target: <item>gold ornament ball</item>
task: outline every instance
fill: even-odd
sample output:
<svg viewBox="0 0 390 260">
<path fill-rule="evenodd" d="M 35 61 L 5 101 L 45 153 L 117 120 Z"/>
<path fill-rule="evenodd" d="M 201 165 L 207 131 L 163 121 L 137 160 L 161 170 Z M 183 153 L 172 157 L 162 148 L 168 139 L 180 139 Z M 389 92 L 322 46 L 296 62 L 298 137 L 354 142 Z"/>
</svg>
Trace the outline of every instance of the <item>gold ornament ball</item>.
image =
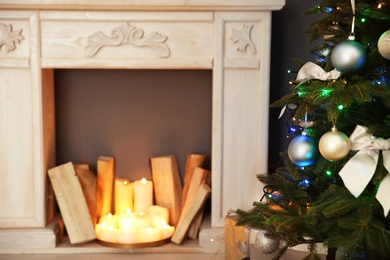
<svg viewBox="0 0 390 260">
<path fill-rule="evenodd" d="M 322 156 L 326 159 L 330 161 L 337 161 L 347 156 L 350 151 L 351 147 L 351 144 L 349 139 L 344 133 L 340 132 L 334 127 L 332 130 L 324 134 L 321 138 L 319 142 L 319 150 Z"/>
<path fill-rule="evenodd" d="M 378 41 L 378 50 L 381 55 L 386 59 L 390 59 L 390 30 L 389 30 L 385 32 L 380 36 L 380 37 Z"/>
</svg>

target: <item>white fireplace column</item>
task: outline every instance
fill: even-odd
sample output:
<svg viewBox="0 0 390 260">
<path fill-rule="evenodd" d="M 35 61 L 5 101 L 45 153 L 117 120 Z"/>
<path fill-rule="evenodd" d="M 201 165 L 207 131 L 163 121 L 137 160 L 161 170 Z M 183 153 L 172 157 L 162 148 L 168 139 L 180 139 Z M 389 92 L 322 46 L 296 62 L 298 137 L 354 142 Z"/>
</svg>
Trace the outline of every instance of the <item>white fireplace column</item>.
<svg viewBox="0 0 390 260">
<path fill-rule="evenodd" d="M 97 0 L 16 0 L 0 0 L 0 212 L 0 248 L 32 248 L 55 247 L 57 238 L 55 226 L 48 227 L 54 215 L 53 198 L 46 171 L 55 165 L 54 100 L 53 69 L 60 68 L 176 69 L 209 69 L 213 70 L 212 125 L 212 204 L 211 227 L 223 227 L 226 214 L 231 209 L 249 209 L 254 201 L 259 200 L 261 195 L 261 185 L 256 178 L 257 173 L 267 172 L 268 123 L 271 23 L 271 12 L 282 8 L 286 0 L 193 0 L 112 0 L 103 5 Z"/>
</svg>

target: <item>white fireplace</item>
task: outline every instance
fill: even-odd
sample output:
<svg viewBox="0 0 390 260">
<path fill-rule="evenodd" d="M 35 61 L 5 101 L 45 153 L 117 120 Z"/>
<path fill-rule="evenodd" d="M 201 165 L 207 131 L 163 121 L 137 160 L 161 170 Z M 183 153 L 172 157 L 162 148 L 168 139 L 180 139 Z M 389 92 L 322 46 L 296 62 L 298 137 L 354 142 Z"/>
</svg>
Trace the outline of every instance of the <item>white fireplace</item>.
<svg viewBox="0 0 390 260">
<path fill-rule="evenodd" d="M 212 69 L 212 185 L 211 228 L 222 229 L 228 210 L 240 208 L 247 209 L 261 196 L 261 185 L 256 178 L 256 174 L 267 172 L 267 163 L 271 12 L 282 8 L 286 0 L 193 0 L 114 0 L 103 2 L 96 0 L 29 0 L 0 0 L 0 177 L 0 253 L 10 248 L 48 248 L 56 246 L 57 230 L 52 206 L 53 197 L 47 175 L 47 170 L 55 166 L 54 89 L 53 70 L 62 68 L 123 69 Z"/>
</svg>

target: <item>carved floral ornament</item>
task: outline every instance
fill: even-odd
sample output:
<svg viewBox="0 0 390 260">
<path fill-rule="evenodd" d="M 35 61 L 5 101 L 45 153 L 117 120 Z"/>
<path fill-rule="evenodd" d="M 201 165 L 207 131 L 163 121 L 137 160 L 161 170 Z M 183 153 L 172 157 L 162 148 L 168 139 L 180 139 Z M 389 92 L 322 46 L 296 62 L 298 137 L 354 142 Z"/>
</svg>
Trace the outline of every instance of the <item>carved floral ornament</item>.
<svg viewBox="0 0 390 260">
<path fill-rule="evenodd" d="M 157 55 L 162 58 L 170 57 L 170 50 L 168 46 L 165 42 L 168 37 L 155 32 L 149 34 L 144 37 L 144 31 L 127 23 L 127 24 L 113 29 L 110 36 L 105 35 L 103 32 L 99 31 L 91 35 L 87 39 L 87 44 L 85 48 L 85 56 L 92 57 L 98 53 L 100 49 L 106 46 L 118 46 L 126 44 L 130 44 L 139 47 L 147 47 L 152 48 Z"/>
<path fill-rule="evenodd" d="M 12 25 L 8 25 L 6 24 L 0 23 L 0 49 L 5 51 L 8 52 L 14 51 L 16 48 L 16 44 L 19 44 L 24 38 L 22 35 L 22 30 L 14 31 L 13 30 Z"/>
<path fill-rule="evenodd" d="M 243 25 L 241 30 L 232 30 L 232 35 L 230 38 L 233 42 L 234 43 L 238 44 L 237 51 L 244 52 L 246 52 L 248 46 L 252 49 L 252 53 L 256 55 L 256 49 L 254 44 L 251 39 L 251 31 L 253 27 L 253 25 L 249 26 L 247 25 Z"/>
</svg>

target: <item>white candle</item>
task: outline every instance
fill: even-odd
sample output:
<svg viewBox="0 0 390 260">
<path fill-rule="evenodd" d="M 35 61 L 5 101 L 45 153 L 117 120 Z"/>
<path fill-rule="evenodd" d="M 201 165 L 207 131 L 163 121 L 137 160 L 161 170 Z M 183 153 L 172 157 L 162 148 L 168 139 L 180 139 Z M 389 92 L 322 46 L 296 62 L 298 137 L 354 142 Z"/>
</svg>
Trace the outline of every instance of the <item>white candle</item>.
<svg viewBox="0 0 390 260">
<path fill-rule="evenodd" d="M 126 213 L 127 208 L 128 208 L 133 211 L 134 210 L 133 203 L 133 183 L 131 183 L 128 179 L 122 178 L 116 178 L 115 181 L 115 185 L 114 189 L 115 193 L 115 214 L 117 215 L 121 214 Z"/>
<path fill-rule="evenodd" d="M 118 235 L 118 243 L 130 244 L 134 243 L 138 243 L 139 241 L 138 231 L 136 230 L 123 230 L 125 231 L 120 231 Z"/>
<path fill-rule="evenodd" d="M 106 227 L 105 228 L 103 223 L 100 230 L 99 238 L 100 240 L 113 243 L 117 243 L 118 241 L 118 235 L 119 233 L 117 229 L 112 226 Z"/>
<path fill-rule="evenodd" d="M 131 229 L 133 220 L 134 217 L 129 208 L 128 208 L 126 212 L 126 214 L 122 214 L 118 216 L 118 226 L 119 230 L 126 230 Z"/>
<path fill-rule="evenodd" d="M 148 210 L 147 213 L 149 213 L 151 218 L 151 226 L 154 227 L 159 227 L 163 225 L 164 223 L 168 223 L 169 219 L 169 211 L 167 208 L 156 205 L 152 205 Z"/>
<path fill-rule="evenodd" d="M 134 229 L 139 230 L 150 226 L 150 215 L 147 213 L 141 212 L 137 212 L 132 215 L 132 220 L 130 226 L 131 229 Z"/>
<path fill-rule="evenodd" d="M 140 242 L 144 243 L 156 241 L 161 240 L 162 236 L 162 232 L 160 230 L 150 227 L 146 227 L 148 228 L 144 228 L 139 231 L 139 236 Z"/>
<path fill-rule="evenodd" d="M 110 226 L 114 226 L 112 227 L 117 228 L 117 216 L 113 215 L 110 212 L 107 216 L 103 216 L 99 219 L 99 223 L 101 224 L 105 223 L 105 226 L 109 227 Z"/>
<path fill-rule="evenodd" d="M 134 183 L 134 210 L 137 212 L 143 212 L 147 211 L 149 207 L 153 205 L 153 185 L 152 181 L 149 181 L 144 178 L 140 179 L 142 180 L 136 181 Z"/>
<path fill-rule="evenodd" d="M 172 237 L 173 234 L 175 229 L 173 226 L 171 226 L 166 223 L 162 224 L 158 229 L 162 232 L 162 239 L 166 239 Z"/>
</svg>

